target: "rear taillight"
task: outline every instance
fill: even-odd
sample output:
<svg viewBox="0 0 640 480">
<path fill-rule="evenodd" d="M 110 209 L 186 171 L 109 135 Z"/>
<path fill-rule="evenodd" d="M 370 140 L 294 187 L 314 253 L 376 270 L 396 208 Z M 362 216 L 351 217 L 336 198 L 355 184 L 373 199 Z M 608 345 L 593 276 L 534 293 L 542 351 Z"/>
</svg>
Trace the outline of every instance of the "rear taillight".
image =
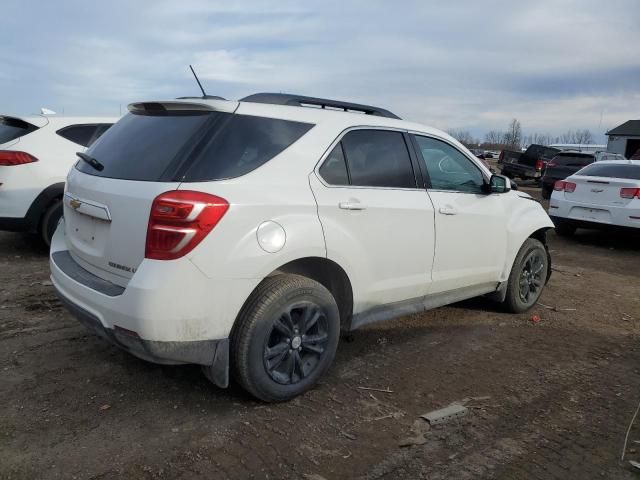
<svg viewBox="0 0 640 480">
<path fill-rule="evenodd" d="M 640 198 L 640 188 L 621 188 L 620 193 L 620 197 L 626 199 Z"/>
<path fill-rule="evenodd" d="M 538 159 L 537 161 L 536 159 L 535 169 L 539 171 L 541 171 L 544 167 L 544 162 L 542 159 Z"/>
<path fill-rule="evenodd" d="M 557 191 L 563 191 L 567 192 L 572 193 L 574 192 L 576 188 L 576 184 L 572 182 L 568 182 L 563 180 L 560 180 L 555 182 L 554 186 L 554 190 Z"/>
<path fill-rule="evenodd" d="M 13 166 L 31 163 L 39 161 L 38 159 L 28 153 L 19 151 L 0 151 L 0 166 Z"/>
<path fill-rule="evenodd" d="M 224 199 L 210 194 L 193 191 L 170 191 L 162 194 L 154 199 L 151 209 L 146 239 L 145 258 L 160 260 L 170 260 L 180 258 L 195 248 L 217 224 L 228 210 L 230 204 Z"/>
</svg>

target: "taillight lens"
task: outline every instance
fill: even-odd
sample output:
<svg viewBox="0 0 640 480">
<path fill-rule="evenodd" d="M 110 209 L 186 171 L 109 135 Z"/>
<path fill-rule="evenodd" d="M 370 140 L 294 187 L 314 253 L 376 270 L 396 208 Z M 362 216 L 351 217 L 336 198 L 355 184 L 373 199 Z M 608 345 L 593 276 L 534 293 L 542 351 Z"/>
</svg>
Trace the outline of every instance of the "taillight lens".
<svg viewBox="0 0 640 480">
<path fill-rule="evenodd" d="M 165 192 L 154 199 L 151 209 L 147 233 L 145 253 L 145 258 L 160 260 L 170 260 L 180 258 L 195 248 L 217 224 L 228 210 L 229 204 L 225 199 L 209 194 L 200 191 L 175 191 Z"/>
<path fill-rule="evenodd" d="M 640 198 L 640 188 L 621 188 L 620 193 L 620 197 L 626 199 Z"/>
<path fill-rule="evenodd" d="M 13 166 L 31 163 L 39 161 L 38 159 L 28 153 L 19 151 L 0 151 L 0 166 Z"/>
<path fill-rule="evenodd" d="M 563 180 L 560 180 L 555 182 L 554 186 L 554 190 L 557 191 L 563 191 L 567 192 L 572 193 L 574 192 L 576 188 L 576 184 L 572 182 L 568 182 Z"/>
<path fill-rule="evenodd" d="M 539 171 L 541 171 L 544 167 L 544 162 L 542 159 L 538 159 L 537 161 L 536 159 L 535 169 Z"/>
</svg>

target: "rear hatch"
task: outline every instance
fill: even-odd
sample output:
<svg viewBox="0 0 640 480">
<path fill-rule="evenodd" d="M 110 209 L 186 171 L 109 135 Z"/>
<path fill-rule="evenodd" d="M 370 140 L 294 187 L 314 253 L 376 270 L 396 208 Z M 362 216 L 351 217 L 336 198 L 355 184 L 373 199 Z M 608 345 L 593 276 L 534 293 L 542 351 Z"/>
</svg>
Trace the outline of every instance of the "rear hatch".
<svg viewBox="0 0 640 480">
<path fill-rule="evenodd" d="M 177 102 L 145 103 L 132 105 L 129 113 L 108 130 L 85 153 L 104 167 L 100 170 L 80 159 L 68 176 L 64 202 L 64 211 L 67 247 L 76 261 L 90 272 L 125 287 L 145 257 L 145 245 L 151 205 L 155 197 L 164 192 L 177 189 L 187 160 L 211 124 L 221 120 L 224 111 L 233 111 L 238 104 L 234 102 L 220 102 L 215 107 L 209 102 L 205 105 Z"/>
<path fill-rule="evenodd" d="M 604 162 L 600 162 L 592 164 L 567 180 L 576 183 L 575 192 L 564 192 L 565 198 L 577 202 L 594 205 L 596 207 L 622 207 L 631 202 L 632 198 L 625 198 L 620 194 L 623 188 L 631 189 L 640 187 L 640 165 L 624 164 L 608 164 Z"/>
<path fill-rule="evenodd" d="M 571 153 L 561 153 L 557 155 L 547 164 L 544 179 L 548 181 L 557 180 L 562 180 L 575 173 L 586 166 L 594 162 L 595 158 L 593 154 Z"/>
<path fill-rule="evenodd" d="M 130 106 L 130 111 L 89 148 L 68 176 L 64 207 L 67 246 L 77 262 L 94 274 L 125 287 L 145 257 L 146 238 L 153 201 L 160 194 L 181 188 L 181 193 L 190 195 L 188 185 L 192 182 L 207 182 L 239 177 L 268 162 L 304 135 L 313 125 L 300 122 L 235 113 L 238 102 L 208 101 L 202 104 L 179 102 L 143 103 Z M 154 223 L 154 232 L 176 230 L 176 226 L 159 226 Z M 185 242 L 195 234 L 182 231 Z M 171 194 L 172 202 L 181 195 Z"/>
</svg>

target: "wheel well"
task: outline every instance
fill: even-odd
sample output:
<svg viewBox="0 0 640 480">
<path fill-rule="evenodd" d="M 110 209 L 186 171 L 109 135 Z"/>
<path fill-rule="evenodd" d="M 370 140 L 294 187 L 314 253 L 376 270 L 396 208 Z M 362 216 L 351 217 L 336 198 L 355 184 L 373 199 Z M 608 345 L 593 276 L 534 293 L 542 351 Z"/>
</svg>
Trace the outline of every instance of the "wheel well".
<svg viewBox="0 0 640 480">
<path fill-rule="evenodd" d="M 547 231 L 552 230 L 552 227 L 546 227 L 539 229 L 532 233 L 529 238 L 533 238 L 539 240 L 544 246 L 547 253 L 548 267 L 547 276 L 545 284 L 549 281 L 552 271 L 552 267 L 551 258 L 548 247 L 546 236 Z"/>
<path fill-rule="evenodd" d="M 41 226 L 42 217 L 47 210 L 56 200 L 62 200 L 64 193 L 64 188 L 65 184 L 63 182 L 51 185 L 41 192 L 32 203 L 26 215 L 27 220 L 29 224 L 29 231 L 34 233 L 38 232 Z"/>
<path fill-rule="evenodd" d="M 318 257 L 310 257 L 299 259 L 286 264 L 274 271 L 269 276 L 285 273 L 296 274 L 310 278 L 321 284 L 330 291 L 336 301 L 340 313 L 341 325 L 344 327 L 349 324 L 353 310 L 353 295 L 351 283 L 345 271 L 336 263 L 329 259 Z"/>
</svg>

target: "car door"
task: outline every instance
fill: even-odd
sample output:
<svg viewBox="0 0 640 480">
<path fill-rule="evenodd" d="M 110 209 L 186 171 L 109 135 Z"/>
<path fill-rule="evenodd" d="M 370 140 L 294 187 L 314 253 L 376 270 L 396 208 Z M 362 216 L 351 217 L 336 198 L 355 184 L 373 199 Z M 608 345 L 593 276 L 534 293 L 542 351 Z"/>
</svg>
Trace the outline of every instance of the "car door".
<svg viewBox="0 0 640 480">
<path fill-rule="evenodd" d="M 429 293 L 436 293 L 497 282 L 504 265 L 506 253 L 507 230 L 506 200 L 504 196 L 486 194 L 483 186 L 486 181 L 481 169 L 474 161 L 453 145 L 442 139 L 417 134 L 412 136 L 427 183 L 427 190 L 435 210 L 435 223 L 436 237 L 431 289 Z"/>
<path fill-rule="evenodd" d="M 434 213 L 432 204 L 425 190 L 418 188 L 414 168 L 418 169 L 416 159 L 412 160 L 406 133 L 381 129 L 364 128 L 348 131 L 332 146 L 309 179 L 318 205 L 318 213 L 324 232 L 328 257 L 343 266 L 349 275 L 354 293 L 354 313 L 365 311 L 380 305 L 421 298 L 425 295 L 430 281 L 434 244 Z"/>
</svg>

